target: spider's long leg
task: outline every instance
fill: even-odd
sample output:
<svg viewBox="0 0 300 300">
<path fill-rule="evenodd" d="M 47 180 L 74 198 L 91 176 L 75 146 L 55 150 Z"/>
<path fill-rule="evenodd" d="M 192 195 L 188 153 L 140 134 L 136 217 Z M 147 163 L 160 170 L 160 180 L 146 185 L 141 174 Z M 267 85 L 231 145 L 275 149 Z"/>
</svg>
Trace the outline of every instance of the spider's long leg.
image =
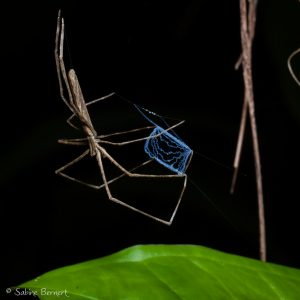
<svg viewBox="0 0 300 300">
<path fill-rule="evenodd" d="M 110 194 L 109 199 L 112 201 L 126 207 L 127 208 L 132 210 L 145 216 L 155 220 L 166 225 L 171 225 L 173 221 L 173 219 L 176 213 L 177 209 L 176 210 L 173 214 L 171 219 L 169 220 L 165 220 L 157 217 L 139 209 L 128 204 L 118 199 L 113 197 Z"/>
<path fill-rule="evenodd" d="M 157 217 L 137 208 L 130 205 L 112 196 L 109 186 L 109 182 L 107 181 L 102 160 L 102 155 L 100 151 L 97 151 L 96 154 L 97 161 L 99 166 L 102 177 L 107 194 L 110 200 L 121 205 L 126 207 L 134 211 L 153 219 L 157 221 L 167 225 L 171 225 L 176 213 L 182 198 L 183 193 L 186 185 L 186 175 L 184 175 L 185 177 L 184 185 L 180 195 L 179 199 L 170 219 L 168 221 Z M 177 175 L 174 176 L 177 177 L 181 177 L 183 176 Z M 161 177 L 159 175 L 155 177 Z M 129 173 L 128 171 L 125 172 Z M 141 177 L 143 176 L 138 176 Z"/>
<path fill-rule="evenodd" d="M 121 131 L 105 135 L 101 135 L 96 137 L 96 138 L 103 139 L 114 136 L 120 135 L 124 135 L 130 133 L 146 130 L 151 129 L 153 129 L 155 126 L 152 125 L 150 126 L 141 127 L 129 130 L 123 131 Z"/>
<path fill-rule="evenodd" d="M 89 154 L 89 150 L 87 150 L 70 162 L 56 170 L 55 173 L 60 175 L 66 178 L 71 180 L 85 185 L 95 189 L 101 189 L 105 186 L 104 184 L 100 185 L 98 185 L 90 184 L 70 176 L 62 172 L 65 170 L 69 167 L 75 164 L 81 160 L 86 156 Z M 80 144 L 79 140 L 80 141 L 86 139 L 84 139 L 62 140 L 59 141 L 65 144 L 75 145 L 86 145 L 86 143 L 84 144 Z M 154 160 L 150 159 L 130 169 L 129 172 L 131 172 L 139 168 L 148 164 Z M 123 172 L 123 174 L 109 180 L 107 183 L 110 184 L 114 182 L 127 175 L 127 174 Z M 76 140 L 78 140 L 78 141 L 77 143 Z"/>
<path fill-rule="evenodd" d="M 79 146 L 88 145 L 88 138 L 76 138 L 72 139 L 60 139 L 59 138 L 58 143 L 62 144 L 71 145 L 77 145 Z"/>
<path fill-rule="evenodd" d="M 189 166 L 191 162 L 193 155 L 193 151 L 192 151 L 188 161 L 186 165 L 185 169 L 186 171 Z"/>
<path fill-rule="evenodd" d="M 294 57 L 298 54 L 300 53 L 300 48 L 298 49 L 293 52 L 292 53 L 288 58 L 287 64 L 291 75 L 297 84 L 300 86 L 300 82 L 293 69 L 292 66 L 291 62 Z"/>
<path fill-rule="evenodd" d="M 116 94 L 114 92 L 109 94 L 94 100 L 90 101 L 91 102 L 86 102 L 86 106 L 96 103 L 100 101 L 105 100 L 113 96 L 114 95 Z M 74 112 L 67 120 L 66 122 L 72 127 L 76 129 L 78 129 L 78 127 L 73 124 L 72 121 L 72 120 L 75 116 Z"/>
<path fill-rule="evenodd" d="M 97 153 L 101 153 L 99 154 L 100 156 L 102 155 L 111 161 L 114 165 L 128 176 L 131 177 L 135 177 L 154 178 L 169 178 L 184 177 L 184 174 L 166 174 L 162 175 L 148 174 L 132 173 L 125 168 L 116 161 L 104 148 L 98 145 L 97 146 Z M 104 166 L 101 167 L 99 164 L 100 169 Z M 97 158 L 98 164 L 100 163 L 99 162 Z"/>
<path fill-rule="evenodd" d="M 135 167 L 130 169 L 129 172 L 131 172 L 139 168 L 148 164 L 154 160 L 152 159 L 151 159 L 147 161 L 138 165 L 139 166 L 135 166 Z M 108 185 L 118 180 L 123 177 L 128 176 L 126 175 L 128 174 L 124 173 L 120 175 L 112 179 L 111 179 L 108 181 L 107 182 Z M 104 182 L 102 185 L 96 186 L 94 187 L 97 189 L 101 189 L 105 187 L 105 186 Z"/>
<path fill-rule="evenodd" d="M 184 192 L 186 188 L 187 177 L 185 173 L 184 175 L 184 181 L 182 189 L 180 193 L 180 195 L 174 210 L 173 211 L 173 212 L 169 221 L 169 224 L 167 225 L 171 225 L 174 219 L 181 202 Z"/>
<path fill-rule="evenodd" d="M 137 142 L 143 141 L 149 139 L 150 137 L 148 136 L 146 137 L 140 138 L 126 141 L 122 142 L 113 142 L 109 141 L 101 140 L 101 143 L 106 144 L 118 146 L 122 146 Z M 174 129 L 174 128 L 179 126 L 183 124 L 185 121 L 183 120 L 179 122 L 155 135 L 151 136 L 151 138 L 155 138 L 158 137 L 166 132 L 167 132 Z M 123 132 L 116 133 L 114 134 L 110 134 L 112 135 L 121 134 L 119 135 L 128 133 L 131 131 L 125 131 Z M 144 129 L 154 128 L 152 127 L 154 126 L 150 126 L 148 127 L 142 127 L 141 130 Z M 135 129 L 132 131 L 136 131 L 140 129 Z M 103 139 L 103 136 L 99 136 L 102 137 Z M 110 135 L 105 136 L 106 137 Z"/>
<path fill-rule="evenodd" d="M 148 174 L 132 173 L 131 170 L 129 171 L 123 167 L 106 152 L 104 148 L 98 146 L 97 150 L 97 160 L 102 176 L 104 182 L 104 186 L 106 189 L 109 199 L 124 206 L 158 221 L 168 225 L 171 225 L 181 202 L 184 191 L 185 191 L 187 178 L 186 174 L 158 175 L 152 174 Z M 143 178 L 184 178 L 183 188 L 182 189 L 178 200 L 175 208 L 169 221 L 164 220 L 154 216 L 136 208 L 125 203 L 120 200 L 113 197 L 110 191 L 109 187 L 109 183 L 106 178 L 103 165 L 102 158 L 102 154 L 107 158 L 117 167 L 124 172 L 124 176 L 126 175 L 130 177 Z M 123 178 L 123 175 L 119 176 Z"/>
<path fill-rule="evenodd" d="M 105 100 L 115 95 L 115 92 L 113 92 L 111 93 L 106 95 L 99 98 L 93 100 L 86 103 L 87 106 L 98 102 L 104 100 Z"/>
<path fill-rule="evenodd" d="M 81 160 L 90 153 L 90 151 L 89 149 L 85 151 L 80 155 L 76 158 L 74 159 L 70 162 L 56 170 L 55 173 L 70 180 L 83 184 L 92 188 L 98 189 L 98 186 L 96 185 L 90 184 L 75 178 L 64 173 L 62 172 L 65 170 L 69 167 L 75 164 Z"/>
<path fill-rule="evenodd" d="M 62 17 L 61 16 L 61 11 L 58 12 L 57 22 L 57 26 L 55 42 L 55 52 L 54 50 L 57 73 L 59 84 L 60 95 L 62 99 L 72 112 L 74 113 L 73 98 L 68 80 L 67 78 L 66 71 L 64 63 L 63 57 L 64 29 L 64 22 Z M 63 81 L 65 85 L 66 86 L 70 102 L 71 103 L 69 103 L 64 95 L 64 94 Z"/>
</svg>

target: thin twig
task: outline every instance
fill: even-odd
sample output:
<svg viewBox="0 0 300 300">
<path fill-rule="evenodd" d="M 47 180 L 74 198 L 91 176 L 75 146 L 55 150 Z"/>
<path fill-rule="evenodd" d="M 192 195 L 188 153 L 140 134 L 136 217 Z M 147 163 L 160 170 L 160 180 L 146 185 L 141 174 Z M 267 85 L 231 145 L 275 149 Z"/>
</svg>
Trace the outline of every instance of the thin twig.
<svg viewBox="0 0 300 300">
<path fill-rule="evenodd" d="M 264 210 L 263 189 L 260 156 L 256 120 L 253 89 L 252 68 L 252 44 L 254 36 L 255 23 L 256 19 L 256 7 L 257 1 L 253 0 L 248 0 L 249 4 L 247 9 L 246 0 L 240 0 L 241 35 L 242 55 L 242 59 L 244 87 L 244 101 L 239 136 L 237 146 L 236 155 L 234 163 L 234 170 L 233 181 L 231 187 L 231 192 L 233 192 L 235 184 L 241 154 L 241 150 L 245 132 L 246 112 L 247 110 L 249 113 L 250 121 L 254 156 L 258 204 L 259 230 L 260 258 L 262 261 L 266 261 L 266 240 L 265 223 Z"/>
<path fill-rule="evenodd" d="M 231 184 L 230 193 L 233 194 L 235 189 L 237 177 L 239 169 L 240 160 L 243 143 L 245 134 L 245 130 L 247 118 L 247 111 L 248 111 L 246 94 L 244 96 L 244 100 L 241 117 L 239 133 L 238 138 L 235 155 L 234 162 L 234 171 Z M 251 49 L 255 34 L 256 14 L 256 8 L 258 0 L 252 1 L 253 0 L 248 0 L 249 4 L 247 19 L 247 26 L 248 30 L 247 31 L 249 36 L 251 40 Z M 242 64 L 243 58 L 243 48 L 238 60 L 234 67 L 237 71 Z"/>
<path fill-rule="evenodd" d="M 253 41 L 255 34 L 256 16 L 256 9 L 258 1 L 259 0 L 255 0 L 253 4 L 253 2 L 252 0 L 248 0 L 249 4 L 249 8 L 247 20 L 248 22 L 249 34 L 251 38 L 251 41 Z M 234 67 L 235 70 L 238 70 L 242 63 L 243 55 L 242 53 L 241 53 Z"/>
<path fill-rule="evenodd" d="M 235 155 L 233 167 L 234 168 L 232 180 L 230 189 L 230 193 L 233 194 L 235 190 L 236 182 L 239 169 L 241 154 L 244 139 L 245 133 L 246 124 L 248 108 L 248 103 L 246 98 L 244 95 L 244 99 L 241 117 L 240 126 L 238 138 Z"/>
</svg>

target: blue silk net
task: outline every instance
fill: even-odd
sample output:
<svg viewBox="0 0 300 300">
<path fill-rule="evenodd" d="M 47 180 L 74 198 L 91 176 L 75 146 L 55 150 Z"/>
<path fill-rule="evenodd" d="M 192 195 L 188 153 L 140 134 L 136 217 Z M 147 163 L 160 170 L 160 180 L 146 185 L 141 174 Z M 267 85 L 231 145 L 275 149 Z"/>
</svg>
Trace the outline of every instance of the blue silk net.
<svg viewBox="0 0 300 300">
<path fill-rule="evenodd" d="M 168 130 L 169 126 L 162 116 L 157 115 L 157 114 L 139 106 L 135 105 L 136 109 L 140 112 L 142 116 L 155 126 L 147 139 L 144 145 L 144 150 L 147 155 L 151 158 L 155 159 L 157 162 L 173 172 L 179 175 L 185 174 L 186 169 L 191 158 L 192 152 L 191 148 L 183 142 L 174 131 Z M 147 115 L 151 115 L 159 118 L 166 126 L 166 128 L 161 127 L 155 121 Z"/>
</svg>

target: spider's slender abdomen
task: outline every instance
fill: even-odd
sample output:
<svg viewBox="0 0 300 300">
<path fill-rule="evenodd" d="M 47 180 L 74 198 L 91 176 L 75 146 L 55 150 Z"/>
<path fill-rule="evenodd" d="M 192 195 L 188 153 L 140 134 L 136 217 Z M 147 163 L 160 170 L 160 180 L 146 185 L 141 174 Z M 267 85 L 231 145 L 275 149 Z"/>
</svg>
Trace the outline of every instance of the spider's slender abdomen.
<svg viewBox="0 0 300 300">
<path fill-rule="evenodd" d="M 92 124 L 86 105 L 80 85 L 76 74 L 74 69 L 70 69 L 68 73 L 68 77 L 71 89 L 72 95 L 73 106 L 75 106 L 78 118 L 79 118 L 82 123 L 83 127 L 83 129 L 86 133 L 89 136 L 93 136 L 97 135 L 97 134 Z"/>
<path fill-rule="evenodd" d="M 86 105 L 84 99 L 79 82 L 76 74 L 74 69 L 70 69 L 68 73 L 69 84 L 70 84 L 72 95 L 73 100 L 76 107 L 79 111 L 87 110 L 86 109 Z"/>
<path fill-rule="evenodd" d="M 149 155 L 150 158 L 154 158 L 157 162 L 161 164 L 170 170 L 178 174 L 184 174 L 190 160 L 192 154 L 192 150 L 182 141 L 178 138 L 159 126 L 156 126 L 145 143 L 144 148 L 145 152 Z"/>
</svg>

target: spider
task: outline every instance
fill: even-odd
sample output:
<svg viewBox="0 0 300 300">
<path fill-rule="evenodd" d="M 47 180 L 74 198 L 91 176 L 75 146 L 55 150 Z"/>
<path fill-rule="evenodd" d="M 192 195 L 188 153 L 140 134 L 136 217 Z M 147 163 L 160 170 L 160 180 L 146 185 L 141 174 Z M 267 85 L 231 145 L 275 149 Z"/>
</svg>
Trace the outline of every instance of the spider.
<svg viewBox="0 0 300 300">
<path fill-rule="evenodd" d="M 141 114 L 152 123 L 151 126 L 137 128 L 125 131 L 117 132 L 105 135 L 99 135 L 96 131 L 91 120 L 87 107 L 97 102 L 107 100 L 116 93 L 112 93 L 90 102 L 85 102 L 75 70 L 71 68 L 67 72 L 64 61 L 64 20 L 61 16 L 61 12 L 59 10 L 57 20 L 57 26 L 55 42 L 55 58 L 59 84 L 60 96 L 72 113 L 72 115 L 67 119 L 67 123 L 74 128 L 80 129 L 72 123 L 73 118 L 77 117 L 81 129 L 85 136 L 84 138 L 74 139 L 60 139 L 58 143 L 73 145 L 87 145 L 88 147 L 82 154 L 68 163 L 56 170 L 55 173 L 69 179 L 83 184 L 96 189 L 105 188 L 108 198 L 112 201 L 164 224 L 171 225 L 179 206 L 186 187 L 187 177 L 185 172 L 191 160 L 193 154 L 189 147 L 187 146 L 175 136 L 170 133 L 170 130 L 182 124 L 184 121 L 177 122 L 176 124 L 165 129 L 157 125 L 144 115 L 145 110 L 151 114 L 156 114 L 148 110 L 134 105 Z M 128 204 L 113 196 L 110 189 L 110 184 L 123 176 L 145 178 L 182 178 L 183 184 L 175 207 L 170 218 L 166 220 L 155 216 Z M 112 145 L 118 147 L 132 143 L 140 142 L 146 141 L 144 148 L 150 159 L 129 170 L 122 166 L 106 149 L 104 145 Z M 69 167 L 75 164 L 88 155 L 95 158 L 103 181 L 102 185 L 95 185 L 84 182 L 68 175 L 64 171 Z M 183 153 L 189 151 L 184 158 L 184 164 L 181 156 L 177 157 L 173 163 L 168 162 L 168 158 L 158 157 L 159 154 L 171 155 L 159 146 L 163 143 L 172 144 L 178 144 Z M 133 172 L 138 168 L 146 165 L 154 161 L 156 161 L 171 171 L 171 174 L 158 175 L 156 174 L 142 174 Z M 109 141 L 108 138 L 117 135 L 123 135 L 132 132 L 146 130 L 153 129 L 151 135 L 140 138 L 118 142 Z M 121 171 L 121 175 L 108 181 L 103 163 L 103 159 L 107 159 Z M 180 165 L 180 169 L 175 166 Z"/>
</svg>

